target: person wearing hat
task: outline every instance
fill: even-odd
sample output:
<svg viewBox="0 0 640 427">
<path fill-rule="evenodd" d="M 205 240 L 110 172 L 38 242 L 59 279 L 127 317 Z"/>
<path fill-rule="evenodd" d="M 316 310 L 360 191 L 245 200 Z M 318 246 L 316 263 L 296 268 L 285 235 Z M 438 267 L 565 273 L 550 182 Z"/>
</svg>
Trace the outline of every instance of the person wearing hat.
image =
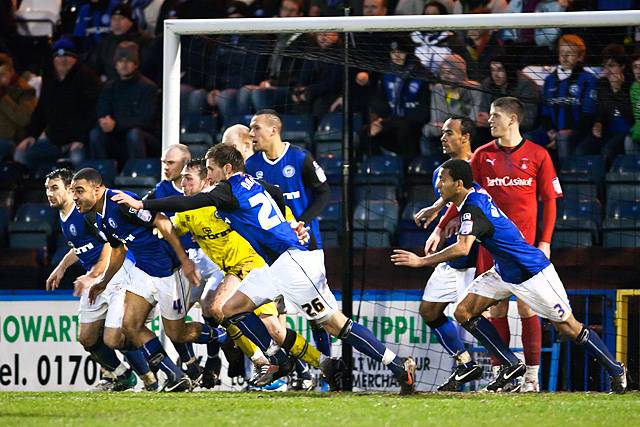
<svg viewBox="0 0 640 427">
<path fill-rule="evenodd" d="M 0 53 L 0 160 L 2 160 L 10 154 L 13 150 L 15 142 L 22 139 L 25 135 L 26 129 L 37 102 L 35 89 L 31 86 L 15 72 L 12 58 L 8 54 Z"/>
<path fill-rule="evenodd" d="M 52 71 L 44 75 L 40 97 L 27 130 L 27 137 L 21 140 L 16 147 L 14 159 L 28 166 L 34 170 L 54 164 L 58 158 L 69 157 L 74 166 L 83 161 L 85 145 L 88 141 L 88 134 L 95 121 L 95 107 L 100 87 L 100 82 L 96 74 L 85 65 L 79 62 L 77 47 L 70 38 L 62 38 L 52 45 Z M 44 130 L 46 137 L 38 140 Z"/>
<path fill-rule="evenodd" d="M 393 37 L 389 42 L 389 60 L 388 71 L 379 79 L 375 94 L 372 98 L 369 113 L 369 123 L 363 136 L 363 154 L 378 153 L 382 147 L 402 155 L 407 161 L 417 154 L 418 150 L 421 125 L 429 118 L 429 85 L 427 79 L 427 72 L 421 66 L 413 54 L 414 46 L 405 34 Z"/>
<path fill-rule="evenodd" d="M 90 140 L 90 148 L 91 156 L 96 159 L 115 158 L 121 167 L 127 159 L 136 158 L 144 158 L 160 154 L 160 141 L 155 135 L 158 130 L 158 88 L 153 82 L 138 71 L 140 61 L 138 47 L 133 41 L 123 41 L 117 46 L 113 58 L 118 77 L 108 82 L 100 94 L 97 107 L 98 125 L 91 131 Z"/>
<path fill-rule="evenodd" d="M 105 80 L 110 80 L 117 77 L 117 73 L 115 69 L 115 64 L 113 60 L 116 48 L 122 41 L 134 41 L 140 48 L 143 59 L 151 40 L 140 32 L 133 18 L 131 7 L 126 3 L 120 5 L 113 10 L 110 21 L 111 25 L 111 33 L 104 36 L 97 46 L 90 53 L 87 64 L 92 68 Z"/>
<path fill-rule="evenodd" d="M 93 49 L 105 36 L 111 32 L 110 23 L 110 18 L 112 13 L 120 4 L 122 0 L 90 0 L 85 2 L 79 7 L 75 25 L 73 32 L 74 39 L 78 42 L 78 51 L 84 56 Z"/>
</svg>

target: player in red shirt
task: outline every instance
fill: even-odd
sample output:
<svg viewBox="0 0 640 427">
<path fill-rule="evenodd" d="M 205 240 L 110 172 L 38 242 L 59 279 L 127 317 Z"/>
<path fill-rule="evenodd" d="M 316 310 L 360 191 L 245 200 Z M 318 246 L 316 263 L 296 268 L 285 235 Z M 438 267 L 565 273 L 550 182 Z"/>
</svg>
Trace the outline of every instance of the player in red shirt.
<svg viewBox="0 0 640 427">
<path fill-rule="evenodd" d="M 478 148 L 475 152 L 471 162 L 474 178 L 491 196 L 499 208 L 511 219 L 521 232 L 528 243 L 535 245 L 536 240 L 538 209 L 538 200 L 542 201 L 543 206 L 542 219 L 542 230 L 536 246 L 550 258 L 550 244 L 556 217 L 556 198 L 562 197 L 562 190 L 549 154 L 545 149 L 521 136 L 519 129 L 520 118 L 523 117 L 523 105 L 517 98 L 504 97 L 495 100 L 491 106 L 489 122 L 492 136 L 497 139 Z M 541 328 L 538 316 L 523 302 L 518 301 L 518 310 L 522 324 L 522 340 L 527 371 L 521 391 L 539 391 L 538 374 L 541 346 Z M 511 338 L 508 321 L 508 299 L 491 308 L 491 320 L 503 339 L 507 344 Z M 481 247 L 478 256 L 477 275 L 493 267 L 493 260 L 488 252 Z M 442 228 L 446 222 L 449 212 L 438 225 Z M 493 358 L 493 365 L 499 365 L 498 360 Z"/>
</svg>

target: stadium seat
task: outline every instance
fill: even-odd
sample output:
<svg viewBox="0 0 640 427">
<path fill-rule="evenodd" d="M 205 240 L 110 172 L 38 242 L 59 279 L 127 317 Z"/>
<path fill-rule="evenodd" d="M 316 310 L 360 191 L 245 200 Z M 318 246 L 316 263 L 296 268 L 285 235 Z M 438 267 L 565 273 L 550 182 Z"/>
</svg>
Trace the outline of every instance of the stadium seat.
<svg viewBox="0 0 640 427">
<path fill-rule="evenodd" d="M 606 248 L 636 248 L 640 247 L 640 229 L 633 230 L 605 230 L 603 233 L 603 246 Z"/>
<path fill-rule="evenodd" d="M 354 238 L 354 248 L 387 248 L 391 246 L 391 235 L 388 231 L 374 230 L 355 230 L 353 240 Z"/>
<path fill-rule="evenodd" d="M 323 248 L 336 248 L 340 247 L 339 234 L 338 230 L 322 230 L 322 240 Z"/>
<path fill-rule="evenodd" d="M 355 189 L 355 199 L 356 203 L 366 200 L 390 200 L 397 201 L 397 187 L 392 185 L 357 185 Z"/>
<path fill-rule="evenodd" d="M 153 187 L 160 179 L 161 164 L 159 159 L 155 158 L 156 159 L 129 159 L 125 164 L 121 175 L 115 178 L 115 184 L 120 187 L 124 186 L 131 187 Z"/>
<path fill-rule="evenodd" d="M 413 201 L 408 201 L 403 210 L 398 225 L 399 230 L 404 230 L 413 231 L 418 230 L 416 225 L 414 221 L 414 217 L 417 212 L 425 206 L 425 205 L 419 202 Z"/>
<path fill-rule="evenodd" d="M 354 213 L 354 230 L 383 230 L 391 233 L 395 232 L 397 226 L 399 214 L 399 207 L 397 201 L 362 201 L 356 207 Z"/>
<path fill-rule="evenodd" d="M 13 210 L 15 201 L 15 190 L 0 190 L 0 208 L 5 208 L 10 214 Z"/>
<path fill-rule="evenodd" d="M 587 182 L 568 182 L 562 181 L 561 186 L 562 184 L 563 196 L 566 199 L 589 200 L 598 199 L 598 194 L 597 186 L 595 183 Z"/>
<path fill-rule="evenodd" d="M 331 155 L 333 156 L 342 157 L 342 141 L 315 141 L 315 154 L 317 158 L 324 155 Z"/>
<path fill-rule="evenodd" d="M 292 142 L 290 143 L 302 144 L 306 147 L 309 147 L 311 143 L 313 134 L 313 119 L 311 115 L 302 114 L 298 115 L 288 114 L 283 114 L 281 118 L 283 125 L 281 136 L 282 140 Z"/>
<path fill-rule="evenodd" d="M 557 228 L 553 233 L 552 242 L 552 249 L 555 250 L 565 248 L 590 247 L 593 245 L 593 236 L 591 231 L 583 230 L 566 230 Z"/>
<path fill-rule="evenodd" d="M 612 200 L 607 204 L 606 209 L 606 214 L 607 218 L 618 219 L 640 220 L 640 202 L 636 201 L 624 200 Z"/>
<path fill-rule="evenodd" d="M 640 182 L 608 182 L 606 183 L 607 205 L 621 200 L 632 201 L 640 201 Z"/>
<path fill-rule="evenodd" d="M 409 184 L 415 183 L 416 184 L 432 185 L 433 172 L 443 161 L 442 157 L 438 156 L 419 156 L 410 163 L 407 169 L 407 179 Z"/>
<path fill-rule="evenodd" d="M 332 202 L 327 205 L 322 213 L 318 217 L 319 222 L 321 230 L 338 230 L 340 226 L 342 219 L 342 202 Z"/>
<path fill-rule="evenodd" d="M 79 166 L 79 168 L 92 168 L 97 170 L 102 176 L 103 181 L 106 186 L 113 186 L 117 172 L 117 162 L 112 159 L 105 159 L 103 160 L 87 160 L 82 162 Z"/>
<path fill-rule="evenodd" d="M 18 34 L 25 36 L 36 37 L 40 36 L 47 37 L 53 37 L 60 15 L 62 2 L 58 0 L 23 0 L 20 4 L 19 9 L 15 12 L 18 25 Z"/>
<path fill-rule="evenodd" d="M 564 187 L 564 183 L 575 182 L 587 182 L 598 183 L 602 181 L 605 173 L 603 156 L 597 155 L 585 155 L 583 156 L 574 156 L 566 157 L 562 162 L 559 173 L 561 183 Z"/>
<path fill-rule="evenodd" d="M 152 186 L 132 186 L 130 187 L 120 187 L 119 189 L 124 191 L 128 191 L 142 197 L 146 196 L 150 191 L 154 189 L 154 187 Z"/>
<path fill-rule="evenodd" d="M 640 155 L 620 155 L 615 158 L 612 166 L 610 170 L 606 175 L 606 180 L 609 182 L 619 181 L 630 182 L 636 182 L 640 181 Z"/>
<path fill-rule="evenodd" d="M 215 119 L 212 115 L 192 114 L 188 114 L 181 119 L 181 135 L 188 134 L 205 134 L 211 137 L 218 132 L 218 127 Z"/>
<path fill-rule="evenodd" d="M 13 222 L 9 224 L 10 247 L 15 248 L 41 248 L 47 246 L 56 220 L 56 215 L 53 209 L 46 204 L 32 203 L 25 203 L 18 208 Z"/>
<path fill-rule="evenodd" d="M 359 162 L 358 167 L 358 173 L 355 182 L 361 184 L 375 184 L 400 185 L 403 179 L 403 171 L 402 160 L 399 156 L 380 155 L 376 155 Z"/>
<path fill-rule="evenodd" d="M 414 224 L 415 231 L 406 230 L 398 232 L 398 246 L 405 248 L 424 248 L 427 239 L 430 234 L 425 230 L 421 230 L 417 229 Z"/>
<path fill-rule="evenodd" d="M 321 156 L 317 158 L 318 162 L 323 169 L 327 177 L 328 184 L 337 184 L 341 182 L 342 176 L 342 158 L 331 155 L 327 155 L 325 156 Z"/>
<path fill-rule="evenodd" d="M 7 161 L 9 162 L 0 162 L 0 189 L 13 189 L 19 185 L 22 181 L 28 177 L 29 173 L 28 169 L 23 165 L 19 163 L 15 162 Z"/>
<path fill-rule="evenodd" d="M 343 187 L 335 185 L 337 186 L 330 186 L 330 195 L 331 193 L 330 200 L 332 202 L 342 202 L 342 188 Z"/>
<path fill-rule="evenodd" d="M 342 135 L 343 131 L 343 112 L 331 112 L 324 115 L 320 120 L 314 136 L 314 141 L 342 141 L 343 137 Z M 362 127 L 362 117 L 357 114 L 353 114 L 353 124 L 352 129 L 356 135 Z"/>
<path fill-rule="evenodd" d="M 581 221 L 591 220 L 597 225 L 601 224 L 602 212 L 601 204 L 596 199 L 588 200 L 564 199 L 559 199 L 557 207 L 557 215 L 558 221 L 576 220 Z"/>
<path fill-rule="evenodd" d="M 432 204 L 435 200 L 435 196 L 434 191 L 432 185 L 425 184 L 409 185 L 407 191 L 407 200 L 421 203 L 425 206 Z"/>
<path fill-rule="evenodd" d="M 211 145 L 207 144 L 188 144 L 192 159 L 204 159 L 207 152 L 211 147 Z"/>
</svg>

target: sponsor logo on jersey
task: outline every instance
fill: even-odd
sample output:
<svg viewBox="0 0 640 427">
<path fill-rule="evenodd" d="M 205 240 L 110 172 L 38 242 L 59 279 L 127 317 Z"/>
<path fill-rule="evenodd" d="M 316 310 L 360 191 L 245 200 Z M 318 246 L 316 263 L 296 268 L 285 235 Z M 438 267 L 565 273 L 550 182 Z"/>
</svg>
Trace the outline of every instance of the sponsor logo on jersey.
<svg viewBox="0 0 640 427">
<path fill-rule="evenodd" d="M 152 217 L 152 215 L 150 211 L 142 209 L 141 209 L 136 212 L 136 216 L 140 219 L 145 222 L 150 222 Z"/>
<path fill-rule="evenodd" d="M 301 198 L 300 191 L 295 191 L 293 192 L 283 193 L 283 197 L 288 200 L 291 200 Z"/>
<path fill-rule="evenodd" d="M 562 190 L 559 179 L 558 177 L 554 177 L 552 180 L 552 184 L 554 191 L 558 194 L 562 194 Z"/>
<path fill-rule="evenodd" d="M 461 223 L 460 227 L 459 234 L 463 235 L 467 235 L 470 234 L 473 228 L 473 221 L 469 219 L 470 220 L 463 220 Z"/>
<path fill-rule="evenodd" d="M 110 226 L 111 227 L 115 229 L 116 227 L 117 229 L 117 225 L 114 219 L 109 217 L 107 221 Z"/>
<path fill-rule="evenodd" d="M 487 177 L 487 187 L 499 187 L 522 186 L 531 187 L 533 184 L 533 177 L 526 178 L 520 178 L 518 177 L 514 178 L 507 176 L 504 177 L 492 178 Z"/>
<path fill-rule="evenodd" d="M 486 158 L 488 159 L 485 159 L 487 163 L 489 163 L 493 166 L 494 166 L 496 159 L 492 159 Z"/>
<path fill-rule="evenodd" d="M 286 178 L 290 178 L 294 176 L 296 171 L 295 168 L 291 165 L 287 165 L 283 168 L 282 172 L 283 174 Z"/>
<path fill-rule="evenodd" d="M 258 171 L 256 171 L 255 175 L 257 179 L 262 179 L 264 175 L 264 172 L 260 170 Z"/>
<path fill-rule="evenodd" d="M 77 236 L 77 230 L 74 224 L 71 224 L 69 227 L 69 231 L 73 236 Z"/>
<path fill-rule="evenodd" d="M 92 242 L 89 243 L 84 245 L 78 248 L 73 248 L 76 255 L 79 255 L 87 252 L 95 248 Z"/>
<path fill-rule="evenodd" d="M 324 171 L 320 165 L 315 161 L 313 161 L 313 165 L 315 169 L 315 171 L 319 181 L 322 183 L 323 183 L 327 180 L 326 175 Z"/>
<path fill-rule="evenodd" d="M 471 213 L 467 213 L 469 212 L 463 214 L 462 219 L 463 221 L 467 220 L 471 220 Z"/>
<path fill-rule="evenodd" d="M 569 94 L 575 97 L 576 96 L 578 96 L 579 92 L 579 86 L 576 84 L 572 84 L 569 88 Z"/>
</svg>

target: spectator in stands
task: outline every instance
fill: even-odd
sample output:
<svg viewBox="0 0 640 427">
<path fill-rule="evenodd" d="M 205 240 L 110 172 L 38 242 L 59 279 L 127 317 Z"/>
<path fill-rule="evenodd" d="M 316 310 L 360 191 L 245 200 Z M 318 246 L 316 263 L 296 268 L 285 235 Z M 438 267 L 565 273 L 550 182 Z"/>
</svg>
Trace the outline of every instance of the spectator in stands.
<svg viewBox="0 0 640 427">
<path fill-rule="evenodd" d="M 21 141 L 26 135 L 26 129 L 37 103 L 35 89 L 28 84 L 25 80 L 19 77 L 15 71 L 12 58 L 8 54 L 0 53 L 0 160 L 2 160 L 12 153 L 16 142 Z"/>
<path fill-rule="evenodd" d="M 132 41 L 140 46 L 142 60 L 144 60 L 145 50 L 150 43 L 150 39 L 140 33 L 133 19 L 131 7 L 127 4 L 122 4 L 114 9 L 111 16 L 111 33 L 104 36 L 97 46 L 91 51 L 87 64 L 91 67 L 105 80 L 111 80 L 117 77 L 114 61 L 114 54 L 117 46 L 123 41 Z"/>
<path fill-rule="evenodd" d="M 633 125 L 633 114 L 631 106 L 630 93 L 631 80 L 627 75 L 627 57 L 623 45 L 610 44 L 603 51 L 603 77 L 599 79 L 597 91 L 598 105 L 597 115 L 590 134 L 576 147 L 576 154 L 602 154 L 605 160 L 605 165 L 610 165 L 615 156 L 624 152 L 624 141 Z"/>
<path fill-rule="evenodd" d="M 515 97 L 522 101 L 524 108 L 524 115 L 520 122 L 520 131 L 524 132 L 532 130 L 536 124 L 540 94 L 537 84 L 518 69 L 515 59 L 504 56 L 499 56 L 492 59 L 489 64 L 489 76 L 483 80 L 480 109 L 477 119 L 477 124 L 484 134 L 479 136 L 483 143 L 488 142 L 492 139 L 489 132 L 489 111 L 491 103 L 496 99 L 507 96 Z"/>
<path fill-rule="evenodd" d="M 91 51 L 102 39 L 107 34 L 111 32 L 111 23 L 110 18 L 114 9 L 121 3 L 121 0 L 90 0 L 86 4 L 82 5 L 79 9 L 73 34 L 80 52 L 84 55 Z"/>
<path fill-rule="evenodd" d="M 631 58 L 632 71 L 634 80 L 631 86 L 630 92 L 631 106 L 632 109 L 634 122 L 629 136 L 625 141 L 625 152 L 628 154 L 640 154 L 640 52 L 637 51 Z"/>
<path fill-rule="evenodd" d="M 586 47 L 583 40 L 576 35 L 566 34 L 559 39 L 559 65 L 554 72 L 545 78 L 542 99 L 543 106 L 542 113 L 543 129 L 546 133 L 545 137 L 535 137 L 536 141 L 552 149 L 557 148 L 557 155 L 560 160 L 571 154 L 578 143 L 591 132 L 597 110 L 597 79 L 593 74 L 583 69 L 583 63 L 586 53 Z"/>
<path fill-rule="evenodd" d="M 402 38 L 398 37 L 392 40 L 389 47 L 389 54 L 392 72 L 384 74 L 379 83 L 376 95 L 372 98 L 368 126 L 362 138 L 363 144 L 362 150 L 365 155 L 370 149 L 375 155 L 383 147 L 399 154 L 409 161 L 418 151 L 421 125 L 428 119 L 429 111 L 429 90 L 428 83 L 424 80 L 419 79 L 422 69 L 413 54 L 413 45 L 406 37 Z"/>
<path fill-rule="evenodd" d="M 148 37 L 153 37 L 155 34 L 155 28 L 160 11 L 164 0 L 132 0 L 131 2 L 132 16 L 135 23 L 136 23 L 140 33 Z"/>
<path fill-rule="evenodd" d="M 174 19 L 178 18 L 185 19 L 210 19 L 223 18 L 225 15 L 225 2 L 220 0 L 165 0 L 160 9 L 155 27 L 155 33 L 157 37 L 162 34 L 164 30 L 164 19 Z"/>
<path fill-rule="evenodd" d="M 502 46 L 502 42 L 498 37 L 499 32 L 488 29 L 469 29 L 466 33 L 466 48 L 463 57 L 467 64 L 467 72 L 469 79 L 479 81 L 483 80 L 487 75 L 486 71 L 489 67 L 490 60 L 495 57 L 504 54 Z M 472 10 L 471 13 L 480 14 L 487 14 L 491 13 L 489 9 L 483 7 Z"/>
<path fill-rule="evenodd" d="M 440 140 L 442 126 L 445 120 L 453 115 L 460 115 L 468 117 L 475 122 L 480 110 L 480 100 L 479 83 L 468 79 L 465 60 L 459 55 L 452 54 L 445 57 L 440 67 L 440 80 L 443 82 L 432 85 L 430 104 L 430 121 L 423 128 L 423 134 L 426 139 L 426 143 L 423 147 L 424 154 L 435 155 L 441 153 Z"/>
<path fill-rule="evenodd" d="M 415 54 L 425 68 L 437 77 L 442 59 L 442 58 L 451 53 L 464 53 L 464 44 L 455 32 L 446 30 L 444 31 L 426 31 L 424 32 L 416 31 L 411 34 L 412 41 L 418 45 L 415 50 Z M 441 3 L 437 1 L 430 1 L 425 4 L 422 14 L 427 15 L 448 15 L 447 8 Z"/>
<path fill-rule="evenodd" d="M 308 16 L 312 17 L 321 16 L 344 16 L 344 12 L 345 2 L 348 6 L 349 2 L 346 0 L 311 0 L 309 7 Z"/>
<path fill-rule="evenodd" d="M 158 94 L 158 88 L 154 83 L 138 71 L 139 59 L 138 47 L 134 42 L 124 41 L 119 44 L 114 55 L 118 78 L 108 82 L 100 94 L 97 108 L 98 126 L 91 131 L 91 156 L 96 159 L 115 158 L 121 167 L 127 159 L 136 158 L 145 158 L 149 156 L 160 156 L 160 142 L 154 134 L 157 130 Z"/>
<path fill-rule="evenodd" d="M 69 38 L 62 38 L 52 45 L 53 70 L 44 76 L 39 100 L 27 130 L 27 136 L 16 147 L 14 155 L 15 160 L 27 165 L 33 170 L 41 166 L 47 166 L 64 156 L 68 156 L 75 167 L 84 159 L 85 145 L 88 141 L 89 132 L 95 122 L 95 107 L 100 88 L 99 78 L 92 70 L 78 61 L 78 52 L 74 43 Z M 47 138 L 37 140 L 44 130 Z"/>
<path fill-rule="evenodd" d="M 364 0 L 362 4 L 362 16 L 383 16 L 387 15 L 387 4 L 388 0 Z"/>
</svg>

